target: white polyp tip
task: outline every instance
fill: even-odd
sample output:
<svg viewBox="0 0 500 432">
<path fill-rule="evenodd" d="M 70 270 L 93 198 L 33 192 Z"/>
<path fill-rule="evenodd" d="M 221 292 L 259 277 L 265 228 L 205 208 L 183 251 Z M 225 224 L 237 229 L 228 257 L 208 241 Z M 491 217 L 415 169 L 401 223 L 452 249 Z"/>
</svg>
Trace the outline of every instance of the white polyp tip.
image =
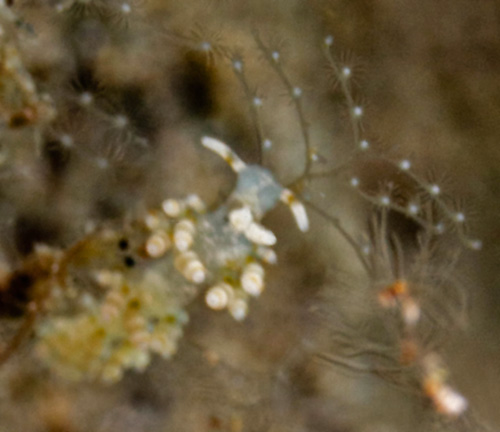
<svg viewBox="0 0 500 432">
<path fill-rule="evenodd" d="M 59 139 L 62 145 L 67 148 L 72 147 L 72 146 L 74 142 L 73 138 L 68 134 L 62 134 Z"/>
<path fill-rule="evenodd" d="M 293 92 L 293 96 L 296 98 L 297 98 L 301 97 L 302 93 L 302 89 L 299 87 L 294 87 L 292 91 Z"/>
<path fill-rule="evenodd" d="M 386 206 L 390 205 L 391 201 L 389 197 L 387 196 L 383 196 L 381 197 L 380 198 L 380 204 L 384 206 Z"/>
<path fill-rule="evenodd" d="M 127 3 L 123 3 L 120 8 L 121 12 L 125 14 L 129 14 L 131 11 L 131 6 Z"/>
<path fill-rule="evenodd" d="M 263 103 L 261 98 L 257 97 L 256 96 L 253 100 L 253 105 L 256 107 L 261 107 Z"/>
<path fill-rule="evenodd" d="M 329 35 L 325 37 L 324 41 L 325 45 L 330 46 L 332 45 L 334 40 L 333 36 Z"/>
<path fill-rule="evenodd" d="M 406 171 L 410 169 L 411 167 L 411 162 L 408 160 L 402 160 L 399 165 L 400 169 Z"/>
<path fill-rule="evenodd" d="M 469 242 L 469 246 L 474 250 L 478 250 L 482 249 L 482 241 L 480 240 L 470 240 Z"/>
<path fill-rule="evenodd" d="M 93 102 L 93 98 L 92 94 L 88 92 L 85 92 L 81 94 L 79 99 L 81 104 L 86 106 L 91 104 Z"/>
<path fill-rule="evenodd" d="M 353 113 L 355 117 L 361 117 L 363 114 L 363 108 L 359 106 L 357 106 L 353 108 Z"/>
<path fill-rule="evenodd" d="M 233 64 L 233 67 L 236 71 L 241 72 L 243 68 L 243 63 L 239 60 L 234 60 L 232 64 Z"/>
<path fill-rule="evenodd" d="M 441 234 L 444 233 L 445 229 L 445 227 L 443 223 L 439 223 L 434 226 L 434 229 L 437 234 Z"/>
<path fill-rule="evenodd" d="M 250 208 L 245 206 L 241 208 L 233 210 L 229 213 L 229 220 L 234 229 L 239 232 L 244 232 L 249 226 L 253 220 L 253 217 Z"/>
<path fill-rule="evenodd" d="M 363 255 L 368 256 L 370 255 L 371 251 L 371 247 L 368 245 L 364 245 L 366 246 L 363 246 L 361 250 L 362 250 Z"/>
<path fill-rule="evenodd" d="M 352 73 L 352 71 L 350 67 L 344 67 L 342 70 L 342 76 L 343 74 L 344 78 L 346 78 L 350 77 Z"/>
<path fill-rule="evenodd" d="M 273 51 L 271 55 L 273 60 L 276 62 L 278 62 L 280 57 L 280 55 L 278 51 Z"/>
<path fill-rule="evenodd" d="M 363 141 L 360 141 L 359 145 L 362 150 L 365 150 L 369 148 L 370 147 L 370 143 L 366 140 L 361 140 Z"/>
<path fill-rule="evenodd" d="M 212 46 L 209 41 L 204 41 L 200 43 L 200 49 L 205 52 L 210 52 L 212 48 Z"/>
<path fill-rule="evenodd" d="M 429 186 L 429 192 L 433 195 L 439 195 L 441 191 L 441 189 L 438 184 L 433 184 Z"/>
<path fill-rule="evenodd" d="M 352 179 L 351 177 L 350 183 L 352 187 L 358 187 L 360 182 L 359 183 L 359 179 L 355 177 L 353 177 Z"/>
<path fill-rule="evenodd" d="M 262 142 L 264 149 L 269 150 L 272 146 L 272 141 L 269 139 L 264 139 L 263 144 Z"/>
<path fill-rule="evenodd" d="M 128 120 L 126 116 L 122 115 L 116 115 L 114 119 L 114 123 L 115 127 L 120 128 L 120 129 L 126 127 L 128 123 Z"/>
<path fill-rule="evenodd" d="M 438 391 L 435 397 L 435 401 L 441 411 L 445 414 L 453 416 L 461 415 L 466 410 L 468 406 L 468 402 L 466 398 L 448 386 L 442 386 Z"/>
<path fill-rule="evenodd" d="M 96 160 L 96 164 L 98 168 L 103 169 L 103 170 L 108 168 L 109 166 L 109 162 L 107 159 L 103 158 L 97 158 Z"/>
<path fill-rule="evenodd" d="M 408 209 L 408 213 L 414 215 L 418 214 L 419 210 L 419 206 L 415 204 L 409 204 L 407 208 Z"/>
</svg>

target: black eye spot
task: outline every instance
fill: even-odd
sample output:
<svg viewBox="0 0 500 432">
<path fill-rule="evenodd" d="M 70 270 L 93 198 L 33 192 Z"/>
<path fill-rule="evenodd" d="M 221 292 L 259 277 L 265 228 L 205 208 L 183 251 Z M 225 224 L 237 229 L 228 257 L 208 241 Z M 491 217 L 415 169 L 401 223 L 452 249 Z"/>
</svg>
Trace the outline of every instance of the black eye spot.
<svg viewBox="0 0 500 432">
<path fill-rule="evenodd" d="M 129 243 L 127 239 L 120 239 L 118 243 L 118 248 L 123 251 L 127 250 L 129 247 Z"/>
<path fill-rule="evenodd" d="M 125 266 L 129 268 L 134 267 L 136 263 L 134 259 L 132 257 L 128 256 L 126 258 L 125 256 L 124 262 Z"/>
</svg>

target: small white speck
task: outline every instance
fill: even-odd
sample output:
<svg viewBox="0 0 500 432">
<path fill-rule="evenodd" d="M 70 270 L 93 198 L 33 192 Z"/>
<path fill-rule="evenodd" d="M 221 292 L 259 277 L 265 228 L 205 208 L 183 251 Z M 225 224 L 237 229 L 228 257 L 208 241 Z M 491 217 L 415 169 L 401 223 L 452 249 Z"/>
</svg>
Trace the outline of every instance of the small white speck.
<svg viewBox="0 0 500 432">
<path fill-rule="evenodd" d="M 268 150 L 271 149 L 272 145 L 272 141 L 269 139 L 264 139 L 263 143 L 262 144 L 264 148 L 264 149 Z"/>
<path fill-rule="evenodd" d="M 370 147 L 370 143 L 366 140 L 361 140 L 363 141 L 360 141 L 359 145 L 362 150 L 366 150 Z"/>
<path fill-rule="evenodd" d="M 390 205 L 391 201 L 389 197 L 387 196 L 382 196 L 381 198 L 380 196 L 380 201 L 381 205 L 386 206 Z"/>
<path fill-rule="evenodd" d="M 405 159 L 400 162 L 399 166 L 401 170 L 406 171 L 410 169 L 411 167 L 411 163 L 410 161 Z"/>
<path fill-rule="evenodd" d="M 273 51 L 271 54 L 272 59 L 276 62 L 278 62 L 280 57 L 280 53 L 277 51 Z"/>
<path fill-rule="evenodd" d="M 131 8 L 130 4 L 127 3 L 123 3 L 120 8 L 121 12 L 125 14 L 129 14 L 131 12 Z"/>
<path fill-rule="evenodd" d="M 85 92 L 80 95 L 79 100 L 82 105 L 86 106 L 90 105 L 93 101 L 93 97 L 91 93 L 87 92 Z"/>
<path fill-rule="evenodd" d="M 483 241 L 475 239 L 477 240 L 470 240 L 469 243 L 470 248 L 471 248 L 474 250 L 481 250 L 482 248 L 482 242 Z"/>
<path fill-rule="evenodd" d="M 212 45 L 207 41 L 203 41 L 200 45 L 200 49 L 204 52 L 210 52 L 212 48 Z"/>
<path fill-rule="evenodd" d="M 253 105 L 256 107 L 261 107 L 263 103 L 262 99 L 258 97 L 254 97 L 253 101 Z"/>
<path fill-rule="evenodd" d="M 107 159 L 103 158 L 99 158 L 96 160 L 96 164 L 98 168 L 103 169 L 103 170 L 108 168 L 109 166 L 109 162 Z"/>
<path fill-rule="evenodd" d="M 72 146 L 74 143 L 74 141 L 72 137 L 68 134 L 62 134 L 59 139 L 62 145 L 67 148 L 72 147 Z"/>
<path fill-rule="evenodd" d="M 359 183 L 359 179 L 355 177 L 353 177 L 352 179 L 351 177 L 350 183 L 352 187 L 358 187 L 360 182 Z"/>
<path fill-rule="evenodd" d="M 116 127 L 120 129 L 124 128 L 128 124 L 128 120 L 126 116 L 122 115 L 116 115 L 114 118 L 113 122 L 115 126 Z"/>
<path fill-rule="evenodd" d="M 351 68 L 346 66 L 342 70 L 342 74 L 345 78 L 349 78 L 351 76 L 352 72 Z"/>
<path fill-rule="evenodd" d="M 302 95 L 302 89 L 299 87 L 294 87 L 293 90 L 293 94 L 294 98 L 300 98 Z"/>
<path fill-rule="evenodd" d="M 357 106 L 353 108 L 353 115 L 356 117 L 361 117 L 363 114 L 363 108 L 359 106 Z"/>
<path fill-rule="evenodd" d="M 441 189 L 438 184 L 433 184 L 429 186 L 429 191 L 431 194 L 436 196 L 440 194 L 441 193 Z"/>
<path fill-rule="evenodd" d="M 329 35 L 325 37 L 324 41 L 325 45 L 330 46 L 332 45 L 334 40 L 333 36 Z"/>
<path fill-rule="evenodd" d="M 444 233 L 445 229 L 444 225 L 443 223 L 439 223 L 435 225 L 434 229 L 437 234 L 441 234 Z"/>
<path fill-rule="evenodd" d="M 237 72 L 241 72 L 243 69 L 243 65 L 242 61 L 238 60 L 234 60 L 233 63 L 233 67 Z"/>
<path fill-rule="evenodd" d="M 459 212 L 454 215 L 454 219 L 457 223 L 461 223 L 465 222 L 465 214 L 461 212 Z"/>
<path fill-rule="evenodd" d="M 407 207 L 408 211 L 409 214 L 414 215 L 418 214 L 419 210 L 419 206 L 418 205 L 413 203 L 409 203 Z"/>
</svg>

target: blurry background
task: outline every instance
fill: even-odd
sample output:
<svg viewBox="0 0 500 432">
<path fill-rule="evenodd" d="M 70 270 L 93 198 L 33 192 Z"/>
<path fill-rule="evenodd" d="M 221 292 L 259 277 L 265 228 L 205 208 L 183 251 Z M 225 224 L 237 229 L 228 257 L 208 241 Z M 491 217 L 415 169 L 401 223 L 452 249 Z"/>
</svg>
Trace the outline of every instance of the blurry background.
<svg viewBox="0 0 500 432">
<path fill-rule="evenodd" d="M 473 236 L 484 240 L 481 252 L 465 251 L 452 279 L 467 296 L 467 315 L 457 327 L 439 329 L 453 384 L 468 398 L 472 411 L 493 429 L 500 425 L 497 403 L 500 397 L 500 295 L 498 291 L 500 138 L 500 5 L 493 0 L 455 0 L 408 2 L 348 0 L 312 1 L 159 0 L 46 2 L 10 1 L 17 18 L 3 17 L 7 41 L 17 46 L 40 94 L 49 93 L 57 115 L 52 119 L 36 119 L 21 128 L 11 124 L 22 103 L 7 77 L 2 85 L 2 169 L 0 191 L 3 259 L 7 268 L 15 268 L 39 241 L 63 248 L 79 239 L 89 224 L 123 220 L 168 198 L 196 192 L 215 208 L 234 186 L 234 175 L 219 158 L 202 150 L 198 139 L 206 133 L 224 139 L 246 162 L 258 163 L 259 155 L 248 101 L 231 68 L 231 59 L 243 57 L 250 85 L 264 101 L 261 122 L 273 146 L 264 152 L 263 161 L 285 185 L 300 175 L 305 160 L 298 119 L 285 89 L 257 49 L 252 30 L 256 29 L 265 42 L 279 50 L 289 79 L 303 89 L 305 114 L 318 160 L 313 168 L 322 171 L 347 158 L 353 146 L 342 96 L 333 84 L 322 52 L 323 37 L 332 34 L 337 57 L 353 68 L 353 98 L 364 107 L 363 133 L 375 149 L 396 159 L 410 158 L 420 178 L 439 181 L 452 202 L 464 206 Z M 321 360 L 321 354 L 343 357 L 335 335 L 345 332 L 355 347 L 365 343 L 363 338 L 381 331 L 370 326 L 385 319 L 375 303 L 376 292 L 366 280 L 353 252 L 326 220 L 311 212 L 312 230 L 306 236 L 299 232 L 285 208 L 277 208 L 263 220 L 278 236 L 278 265 L 268 270 L 266 293 L 251 305 L 249 317 L 242 324 L 206 309 L 201 298 L 189 307 L 190 323 L 174 360 L 157 359 L 143 374 L 130 372 L 118 385 L 68 382 L 40 364 L 27 341 L 0 369 L 0 431 L 27 431 L 381 431 L 482 430 L 474 422 L 456 422 L 438 417 L 418 391 L 366 372 Z M 303 194 L 338 218 L 357 241 L 365 240 L 372 209 L 338 178 L 311 180 Z M 361 165 L 370 190 L 386 180 L 385 165 Z M 394 228 L 401 236 L 418 228 L 395 223 Z M 3 320 L 6 334 L 17 321 Z M 85 95 L 93 97 L 91 109 L 85 109 Z M 440 304 L 446 304 L 447 296 L 437 294 Z M 443 249 L 457 247 L 444 239 Z"/>
</svg>

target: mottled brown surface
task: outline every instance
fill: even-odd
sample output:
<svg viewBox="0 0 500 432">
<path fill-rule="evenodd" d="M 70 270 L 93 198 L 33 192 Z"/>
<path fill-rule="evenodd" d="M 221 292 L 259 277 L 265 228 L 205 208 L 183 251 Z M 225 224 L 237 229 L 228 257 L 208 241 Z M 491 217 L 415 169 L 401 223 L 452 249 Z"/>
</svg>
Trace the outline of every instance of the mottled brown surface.
<svg viewBox="0 0 500 432">
<path fill-rule="evenodd" d="M 227 314 L 207 310 L 201 296 L 189 308 L 190 322 L 174 360 L 157 359 L 143 374 L 129 372 L 119 384 L 69 383 L 39 362 L 28 339 L 0 370 L 0 431 L 154 431 L 301 432 L 485 430 L 478 423 L 499 427 L 500 369 L 498 268 L 500 149 L 500 6 L 493 0 L 350 1 L 219 0 L 131 0 L 132 12 L 126 19 L 114 14 L 94 19 L 104 8 L 99 1 L 86 2 L 95 7 L 61 19 L 54 15 L 55 2 L 15 1 L 11 7 L 23 20 L 8 27 L 39 90 L 50 93 L 59 116 L 50 124 L 42 120 L 0 130 L 7 156 L 0 179 L 1 255 L 7 269 L 18 268 L 37 242 L 64 248 L 81 238 L 86 223 L 123 222 L 165 198 L 196 192 L 215 207 L 230 193 L 235 177 L 219 158 L 201 149 L 198 138 L 205 133 L 224 139 L 245 161 L 257 163 L 255 132 L 247 100 L 223 54 L 226 46 L 244 53 L 250 83 L 264 99 L 263 126 L 275 144 L 263 159 L 284 185 L 300 175 L 305 157 L 297 116 L 283 86 L 263 60 L 251 31 L 256 28 L 264 41 L 280 48 L 288 78 L 305 90 L 304 108 L 313 146 L 321 158 L 312 168 L 323 171 L 349 157 L 353 145 L 343 98 L 333 87 L 321 50 L 324 36 L 332 33 L 339 57 L 353 67 L 354 99 L 365 107 L 364 135 L 390 160 L 411 159 L 418 178 L 440 182 L 450 205 L 463 205 L 473 237 L 482 238 L 485 247 L 479 252 L 465 250 L 447 282 L 435 288 L 454 251 L 461 249 L 452 233 L 437 241 L 437 257 L 426 263 L 426 283 L 419 287 L 429 314 L 440 319 L 427 329 L 425 349 L 442 350 L 453 385 L 468 398 L 474 419 L 449 420 L 436 414 L 410 372 L 383 373 L 398 358 L 395 320 L 377 305 L 377 291 L 393 280 L 367 278 L 355 254 L 331 223 L 309 209 L 312 231 L 300 234 L 286 208 L 275 208 L 263 221 L 277 236 L 278 265 L 268 270 L 266 292 L 251 304 L 248 320 L 238 324 Z M 368 238 L 374 210 L 347 186 L 343 176 L 309 181 L 302 193 L 337 218 L 357 242 Z M 106 112 L 127 114 L 134 133 L 150 141 L 147 151 L 130 143 L 130 137 L 99 116 L 83 114 L 73 107 L 75 90 L 90 90 L 99 97 Z M 413 193 L 414 184 L 376 157 L 355 162 L 353 170 L 364 182 L 366 193 L 375 193 L 388 182 L 396 183 L 402 196 Z M 408 257 L 412 258 L 419 226 L 398 215 L 388 219 Z M 363 350 L 362 363 L 376 370 L 376 374 L 350 367 L 349 351 Z M 0 331 L 5 342 L 21 323 L 7 318 Z M 68 151 L 56 142 L 61 133 L 71 133 L 77 144 Z M 208 39 L 217 49 L 215 53 L 201 53 L 195 48 Z M 101 170 L 94 162 L 101 156 L 109 162 L 111 170 Z M 18 118 L 6 96 L 1 108 Z M 381 346 L 392 349 L 386 358 L 378 354 Z M 459 308 L 462 293 L 466 299 L 465 312 Z"/>
</svg>

